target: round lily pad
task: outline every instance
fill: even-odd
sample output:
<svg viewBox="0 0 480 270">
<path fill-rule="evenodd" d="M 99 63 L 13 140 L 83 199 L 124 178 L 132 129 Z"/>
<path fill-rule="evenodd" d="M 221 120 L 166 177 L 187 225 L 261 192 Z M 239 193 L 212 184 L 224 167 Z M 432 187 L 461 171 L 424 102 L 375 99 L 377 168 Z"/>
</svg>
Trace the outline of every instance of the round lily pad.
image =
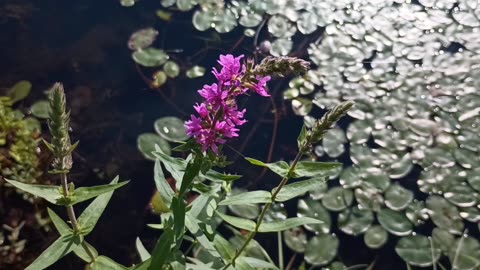
<svg viewBox="0 0 480 270">
<path fill-rule="evenodd" d="M 169 116 L 167 117 L 163 117 L 155 121 L 154 126 L 155 130 L 160 136 L 169 141 L 173 142 L 184 141 L 190 137 L 185 133 L 184 121 L 176 117 Z"/>
<path fill-rule="evenodd" d="M 414 200 L 413 202 L 408 205 L 405 211 L 406 216 L 410 221 L 413 224 L 417 226 L 423 224 L 429 217 L 428 210 L 425 206 L 425 202 L 423 201 Z"/>
<path fill-rule="evenodd" d="M 388 176 L 393 179 L 399 179 L 404 177 L 408 175 L 413 168 L 413 164 L 412 160 L 411 155 L 410 153 L 406 153 L 405 155 L 398 160 L 394 162 L 390 166 L 387 172 L 388 172 Z"/>
<path fill-rule="evenodd" d="M 289 229 L 283 232 L 283 235 L 285 243 L 290 249 L 294 251 L 300 253 L 304 253 L 307 242 L 307 237 L 304 231 L 299 227 L 298 227 L 296 228 Z"/>
<path fill-rule="evenodd" d="M 353 193 L 352 191 L 348 189 L 344 189 L 340 187 L 334 187 L 328 191 L 322 199 L 322 204 L 328 209 L 332 211 L 340 211 L 351 205 L 351 204 L 353 200 Z"/>
<path fill-rule="evenodd" d="M 457 184 L 459 183 L 452 183 L 444 194 L 444 196 L 448 201 L 457 206 L 462 207 L 468 207 L 473 206 L 477 204 L 478 193 L 465 183 Z"/>
<path fill-rule="evenodd" d="M 197 65 L 194 66 L 190 68 L 190 69 L 186 71 L 186 76 L 191 79 L 193 78 L 202 77 L 205 73 L 205 68 Z"/>
<path fill-rule="evenodd" d="M 15 103 L 21 100 L 26 98 L 30 93 L 32 86 L 32 84 L 28 81 L 19 81 L 8 90 L 7 95 L 12 103 Z"/>
<path fill-rule="evenodd" d="M 215 14 L 213 11 L 209 10 L 196 10 L 193 15 L 192 20 L 193 25 L 196 29 L 200 31 L 204 31 L 212 27 L 212 25 L 214 21 Z"/>
<path fill-rule="evenodd" d="M 373 210 L 373 211 L 377 212 L 382 208 L 384 204 L 384 200 L 383 196 L 380 191 L 374 188 L 364 187 L 360 188 L 356 188 L 354 194 L 355 194 L 355 198 L 359 205 L 364 208 Z"/>
<path fill-rule="evenodd" d="M 458 210 L 455 206 L 451 204 L 445 199 L 439 196 L 434 195 L 428 197 L 426 201 L 426 207 L 430 210 L 429 214 L 434 224 L 438 227 L 446 230 L 451 233 L 459 235 L 463 232 L 464 226 L 463 222 Z"/>
<path fill-rule="evenodd" d="M 345 150 L 344 143 L 346 142 L 346 138 L 344 133 L 343 130 L 339 129 L 340 128 L 336 128 L 334 129 L 330 129 L 324 136 L 322 143 L 324 151 L 331 157 L 335 158 L 340 156 Z"/>
<path fill-rule="evenodd" d="M 153 133 L 145 133 L 140 135 L 139 135 L 137 139 L 137 147 L 140 151 L 144 157 L 150 160 L 156 160 L 156 157 L 151 153 L 156 150 L 155 149 L 155 145 L 158 145 L 162 150 L 165 154 L 170 155 L 171 153 L 171 149 L 169 143 L 158 135 Z"/>
<path fill-rule="evenodd" d="M 131 35 L 129 40 L 128 43 L 128 47 L 132 50 L 137 50 L 144 49 L 150 46 L 155 40 L 158 35 L 158 31 L 153 28 L 149 27 L 147 28 L 141 29 L 135 32 Z"/>
<path fill-rule="evenodd" d="M 289 54 L 293 47 L 293 41 L 289 39 L 281 38 L 279 38 L 272 43 L 270 49 L 270 53 L 274 56 L 285 56 Z"/>
<path fill-rule="evenodd" d="M 409 264 L 415 266 L 426 267 L 431 265 L 437 261 L 440 257 L 441 252 L 439 248 L 431 247 L 430 239 L 425 236 L 419 235 L 410 236 L 402 237 L 397 243 L 395 250 L 398 255 L 405 261 Z"/>
<path fill-rule="evenodd" d="M 325 265 L 327 264 L 336 257 L 339 244 L 339 240 L 336 236 L 328 234 L 321 235 L 315 236 L 309 240 L 306 246 L 305 255 L 304 260 L 310 264 L 315 265 Z"/>
<path fill-rule="evenodd" d="M 49 118 L 49 114 L 50 108 L 49 102 L 45 100 L 41 100 L 36 102 L 30 108 L 32 115 L 33 115 L 38 118 L 46 119 Z"/>
<path fill-rule="evenodd" d="M 450 261 L 452 265 L 452 269 L 461 270 L 470 270 L 477 269 L 480 265 L 480 244 L 476 238 L 470 236 L 466 237 L 464 236 L 458 239 L 452 247 L 449 254 Z"/>
<path fill-rule="evenodd" d="M 414 195 L 413 194 L 410 190 L 408 190 L 397 184 L 394 184 L 389 187 L 385 193 L 385 205 L 389 208 L 396 211 L 402 210 L 406 208 L 410 203 L 413 199 Z"/>
<path fill-rule="evenodd" d="M 397 212 L 387 208 L 383 208 L 377 215 L 378 221 L 382 227 L 392 234 L 399 236 L 404 236 L 408 235 L 412 232 L 413 226 L 403 213 Z"/>
<path fill-rule="evenodd" d="M 314 200 L 318 200 L 322 198 L 323 198 L 328 189 L 328 185 L 327 185 L 326 181 L 322 181 L 317 185 L 315 189 L 309 191 L 310 197 Z"/>
<path fill-rule="evenodd" d="M 360 186 L 362 182 L 362 180 L 360 177 L 361 170 L 359 168 L 355 167 L 348 167 L 344 169 L 340 175 L 339 180 L 341 185 L 345 188 L 352 188 Z"/>
<path fill-rule="evenodd" d="M 351 143 L 358 144 L 362 144 L 367 142 L 369 138 L 372 131 L 372 124 L 370 121 L 362 120 L 352 122 L 348 127 L 346 136 L 350 142 Z"/>
<path fill-rule="evenodd" d="M 177 77 L 179 75 L 180 71 L 178 64 L 172 61 L 168 61 L 164 64 L 163 69 L 163 70 L 168 77 L 173 78 Z"/>
<path fill-rule="evenodd" d="M 162 71 L 158 71 L 154 73 L 152 77 L 153 77 L 152 86 L 156 87 L 154 88 L 159 88 L 166 83 L 167 79 L 167 75 Z"/>
<path fill-rule="evenodd" d="M 387 242 L 388 238 L 388 232 L 380 226 L 376 225 L 371 227 L 365 232 L 364 237 L 364 241 L 365 243 L 369 248 L 376 249 L 380 248 Z"/>
<path fill-rule="evenodd" d="M 168 61 L 169 57 L 163 50 L 150 47 L 151 48 L 141 49 L 143 50 L 138 50 L 132 53 L 132 57 L 135 62 L 143 66 L 148 67 L 157 67 L 162 65 Z"/>
<path fill-rule="evenodd" d="M 340 229 L 347 234 L 356 236 L 365 232 L 371 225 L 374 219 L 374 216 L 371 210 L 365 209 L 361 209 L 357 206 L 352 208 L 348 208 L 338 214 L 338 225 Z"/>
<path fill-rule="evenodd" d="M 331 220 L 330 213 L 321 205 L 320 201 L 314 200 L 310 198 L 300 199 L 298 203 L 297 217 L 308 217 L 320 220 L 323 222 L 319 224 L 309 224 L 303 226 L 307 229 L 314 232 L 325 233 L 330 233 Z"/>
<path fill-rule="evenodd" d="M 373 187 L 381 191 L 386 191 L 387 189 L 390 185 L 390 180 L 388 176 L 382 169 L 374 167 L 370 167 L 372 168 L 368 168 L 362 176 L 365 182 L 369 186 Z"/>
<path fill-rule="evenodd" d="M 433 245 L 441 250 L 444 254 L 449 254 L 455 242 L 455 237 L 447 231 L 442 229 L 437 228 L 433 228 L 432 235 Z"/>
</svg>

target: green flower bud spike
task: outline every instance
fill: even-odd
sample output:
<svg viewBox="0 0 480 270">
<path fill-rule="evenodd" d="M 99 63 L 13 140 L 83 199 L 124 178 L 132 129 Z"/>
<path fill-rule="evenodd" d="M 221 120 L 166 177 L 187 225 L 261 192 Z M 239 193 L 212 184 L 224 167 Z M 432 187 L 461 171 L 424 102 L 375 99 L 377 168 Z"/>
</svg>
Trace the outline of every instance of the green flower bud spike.
<svg viewBox="0 0 480 270">
<path fill-rule="evenodd" d="M 54 155 L 54 160 L 52 164 L 53 170 L 49 173 L 55 174 L 68 173 L 72 166 L 72 160 L 71 153 L 79 143 L 77 142 L 72 146 L 68 132 L 69 126 L 69 112 L 66 111 L 66 100 L 63 87 L 61 83 L 55 83 L 50 91 L 49 98 L 49 102 L 50 108 L 48 125 L 52 140 L 50 144 L 44 140 L 44 142 L 47 147 Z"/>
</svg>

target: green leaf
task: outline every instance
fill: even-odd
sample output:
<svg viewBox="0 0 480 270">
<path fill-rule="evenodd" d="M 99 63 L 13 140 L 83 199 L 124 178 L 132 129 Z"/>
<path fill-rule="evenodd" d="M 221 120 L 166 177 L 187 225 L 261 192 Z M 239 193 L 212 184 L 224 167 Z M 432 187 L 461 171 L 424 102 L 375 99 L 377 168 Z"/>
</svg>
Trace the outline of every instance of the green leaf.
<svg viewBox="0 0 480 270">
<path fill-rule="evenodd" d="M 111 192 L 127 184 L 130 181 L 124 181 L 124 182 L 113 184 L 102 185 L 90 187 L 82 187 L 74 190 L 74 191 L 72 195 L 72 200 L 71 205 L 82 202 L 101 195 L 106 193 Z"/>
<path fill-rule="evenodd" d="M 265 163 L 259 160 L 258 160 L 251 158 L 246 157 L 245 159 L 251 163 L 251 164 L 263 167 L 267 167 L 268 168 L 275 173 L 281 176 L 282 177 L 286 177 L 288 173 L 290 167 L 287 162 L 283 161 L 279 161 L 274 163 Z"/>
<path fill-rule="evenodd" d="M 396 253 L 405 261 L 409 264 L 414 266 L 425 267 L 430 266 L 434 263 L 440 258 L 441 250 L 437 248 L 433 249 L 431 246 L 430 240 L 425 236 L 421 235 L 412 235 L 410 236 L 402 237 L 397 243 L 395 249 Z"/>
<path fill-rule="evenodd" d="M 63 196 L 60 192 L 60 186 L 42 185 L 35 185 L 27 184 L 20 182 L 12 180 L 5 179 L 8 183 L 21 190 L 36 196 L 43 198 L 49 202 L 58 205 L 65 205 L 65 203 L 62 203 Z"/>
<path fill-rule="evenodd" d="M 276 196 L 275 201 L 280 202 L 284 202 L 296 197 L 300 196 L 309 191 L 316 189 L 324 183 L 325 183 L 325 179 L 323 178 L 314 178 L 307 180 L 297 182 L 290 184 L 284 186 Z M 271 192 L 275 192 L 276 188 L 275 189 Z"/>
<path fill-rule="evenodd" d="M 175 244 L 179 248 L 183 239 L 183 237 L 185 229 L 185 222 L 186 206 L 185 202 L 177 197 L 173 197 L 171 207 L 173 213 L 174 219 Z"/>
<path fill-rule="evenodd" d="M 212 181 L 225 182 L 223 181 L 230 182 L 236 180 L 242 177 L 241 175 L 232 175 L 220 173 L 216 171 L 212 170 L 210 170 L 205 173 L 200 175 L 211 181 Z"/>
<path fill-rule="evenodd" d="M 163 65 L 169 58 L 169 57 L 163 50 L 150 47 L 151 48 L 141 49 L 143 50 L 138 50 L 132 53 L 132 57 L 135 62 L 143 66 L 148 67 L 157 67 Z"/>
<path fill-rule="evenodd" d="M 7 95 L 10 99 L 12 103 L 12 104 L 24 99 L 29 95 L 32 87 L 32 84 L 28 81 L 24 81 L 24 80 L 18 82 L 8 90 Z"/>
<path fill-rule="evenodd" d="M 154 173 L 154 179 L 156 186 L 157 190 L 159 193 L 163 201 L 167 206 L 168 207 L 170 207 L 172 199 L 175 194 L 174 192 L 166 180 L 159 160 L 155 160 Z"/>
<path fill-rule="evenodd" d="M 202 158 L 198 156 L 194 158 L 193 162 L 189 162 L 186 167 L 185 172 L 182 179 L 181 186 L 179 192 L 179 197 L 183 197 L 183 196 L 187 190 L 191 188 L 193 181 L 196 176 L 198 176 L 202 162 Z"/>
<path fill-rule="evenodd" d="M 449 258 L 454 270 L 470 270 L 477 269 L 480 265 L 480 244 L 478 240 L 474 237 L 470 236 L 466 237 L 462 237 L 457 239 L 457 240 L 448 254 Z"/>
<path fill-rule="evenodd" d="M 174 179 L 178 181 L 182 181 L 183 176 L 187 163 L 185 160 L 178 158 L 174 158 L 165 153 L 158 145 L 155 145 L 155 150 L 153 153 L 154 156 L 162 162 L 165 167 L 166 170 L 171 174 Z"/>
<path fill-rule="evenodd" d="M 157 146 L 161 148 L 163 152 L 167 154 L 168 156 L 171 153 L 170 144 L 164 139 L 157 134 L 151 133 L 143 133 L 137 137 L 137 147 L 138 149 L 146 159 L 153 160 L 153 161 L 157 159 L 157 157 L 151 153 L 155 151 Z"/>
<path fill-rule="evenodd" d="M 90 263 L 92 260 L 89 254 L 86 252 L 84 246 L 83 248 L 83 244 L 78 244 L 74 247 L 73 251 L 79 258 L 88 263 Z M 94 247 L 84 240 L 83 241 L 88 248 L 93 254 L 95 258 L 98 258 L 98 252 Z"/>
<path fill-rule="evenodd" d="M 267 269 L 278 269 L 275 265 L 269 262 L 252 257 L 241 257 L 242 259 L 252 267 L 256 268 Z"/>
<path fill-rule="evenodd" d="M 315 219 L 307 217 L 294 217 L 296 218 L 291 218 L 284 220 L 275 221 L 269 222 L 263 222 L 260 226 L 258 231 L 261 232 L 277 232 L 284 231 L 291 228 L 308 224 L 318 224 L 322 223 L 322 221 Z"/>
<path fill-rule="evenodd" d="M 191 217 L 188 213 L 186 216 L 185 222 L 185 226 L 200 244 L 203 248 L 205 250 L 209 253 L 215 258 L 219 258 L 220 256 L 215 247 L 213 242 L 210 241 L 201 229 L 199 225 L 200 221 L 193 217 Z"/>
<path fill-rule="evenodd" d="M 223 259 L 229 260 L 230 261 L 234 256 L 236 251 L 235 250 L 233 246 L 224 238 L 219 234 L 216 234 L 214 237 L 213 242 L 216 249 Z"/>
<path fill-rule="evenodd" d="M 291 176 L 295 178 L 304 177 L 312 177 L 321 175 L 325 175 L 328 171 L 332 170 L 342 165 L 341 163 L 331 162 L 326 162 L 328 163 L 323 162 L 303 161 L 299 161 L 301 162 L 298 162 L 293 173 L 295 175 Z"/>
<path fill-rule="evenodd" d="M 327 234 L 322 234 L 315 236 L 309 240 L 306 247 L 305 252 L 304 260 L 309 263 L 313 265 L 326 265 L 336 257 L 339 245 L 339 239 L 335 235 Z"/>
<path fill-rule="evenodd" d="M 303 123 L 302 128 L 299 135 L 297 139 L 297 143 L 299 149 L 300 148 L 304 141 L 307 133 L 306 125 L 304 124 Z"/>
<path fill-rule="evenodd" d="M 224 200 L 219 203 L 219 205 L 240 205 L 247 204 L 266 203 L 270 203 L 271 201 L 271 193 L 267 191 L 258 190 L 256 191 L 247 192 L 231 196 L 226 197 Z"/>
<path fill-rule="evenodd" d="M 139 237 L 137 237 L 136 240 L 136 248 L 142 262 L 143 262 L 151 258 L 151 255 L 147 250 L 141 241 Z"/>
<path fill-rule="evenodd" d="M 174 235 L 172 230 L 166 229 L 161 236 L 157 241 L 156 245 L 152 253 L 151 262 L 147 270 L 156 270 L 161 269 L 165 264 L 170 256 L 172 251 L 171 246 L 174 240 Z"/>
<path fill-rule="evenodd" d="M 88 235 L 92 231 L 99 219 L 106 207 L 113 194 L 113 190 L 105 193 L 97 197 L 83 212 L 78 219 L 78 223 L 80 227 L 81 232 L 80 233 L 84 236 Z M 119 179 L 118 175 L 114 180 L 112 180 L 110 184 L 116 184 Z"/>
<path fill-rule="evenodd" d="M 135 270 L 147 270 L 150 266 L 151 262 L 151 258 L 147 260 L 130 268 L 130 269 Z"/>
<path fill-rule="evenodd" d="M 242 229 L 249 231 L 254 231 L 256 225 L 253 221 L 246 219 L 228 215 L 220 213 L 221 212 L 216 211 L 217 215 L 223 219 L 223 220 L 231 225 L 236 227 Z"/>
<path fill-rule="evenodd" d="M 64 235 L 59 238 L 36 258 L 37 259 L 24 270 L 42 270 L 47 268 L 72 251 L 75 245 L 75 240 L 78 240 L 71 234 L 69 235 Z"/>
<path fill-rule="evenodd" d="M 103 256 L 100 256 L 96 259 L 97 260 L 89 265 L 91 270 L 127 270 L 128 268 L 122 265 L 117 263 L 111 259 L 107 257 Z"/>
<path fill-rule="evenodd" d="M 60 234 L 62 236 L 66 235 L 70 235 L 73 233 L 71 227 L 60 218 L 54 211 L 49 208 L 47 208 L 47 211 L 49 216 L 55 227 Z"/>
<path fill-rule="evenodd" d="M 46 100 L 42 100 L 35 102 L 30 109 L 32 114 L 36 117 L 38 118 L 47 119 L 49 118 L 50 107 L 50 103 Z"/>
</svg>

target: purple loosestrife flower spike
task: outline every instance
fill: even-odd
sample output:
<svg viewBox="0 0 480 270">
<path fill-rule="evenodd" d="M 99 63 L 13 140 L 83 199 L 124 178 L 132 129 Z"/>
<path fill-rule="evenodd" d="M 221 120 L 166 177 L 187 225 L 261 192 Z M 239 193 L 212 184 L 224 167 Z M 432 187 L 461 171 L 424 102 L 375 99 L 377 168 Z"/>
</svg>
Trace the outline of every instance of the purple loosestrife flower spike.
<svg viewBox="0 0 480 270">
<path fill-rule="evenodd" d="M 212 72 L 217 80 L 217 82 L 210 85 L 205 85 L 197 92 L 205 99 L 202 103 L 194 105 L 195 110 L 199 116 L 191 115 L 191 119 L 185 122 L 186 133 L 190 136 L 192 136 L 201 147 L 204 152 L 209 150 L 218 155 L 219 153 L 219 145 L 226 143 L 227 139 L 235 138 L 239 136 L 239 127 L 247 122 L 244 117 L 247 109 L 239 110 L 238 108 L 236 98 L 241 95 L 246 94 L 247 90 L 251 90 L 262 96 L 270 96 L 267 90 L 267 83 L 272 78 L 268 75 L 282 76 L 293 71 L 298 72 L 305 71 L 308 66 L 308 62 L 294 58 L 269 58 L 261 62 L 262 63 L 255 68 L 253 60 L 247 60 L 247 64 L 242 64 L 243 55 L 236 57 L 230 54 L 220 56 L 218 63 L 222 66 L 219 72 L 215 67 Z"/>
</svg>

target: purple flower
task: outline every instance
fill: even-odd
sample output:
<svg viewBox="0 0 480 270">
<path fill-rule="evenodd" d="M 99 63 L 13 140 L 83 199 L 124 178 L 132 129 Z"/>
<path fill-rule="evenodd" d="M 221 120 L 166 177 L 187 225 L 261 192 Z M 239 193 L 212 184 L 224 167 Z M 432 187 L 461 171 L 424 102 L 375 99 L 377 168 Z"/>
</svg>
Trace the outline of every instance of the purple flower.
<svg viewBox="0 0 480 270">
<path fill-rule="evenodd" d="M 220 60 L 217 61 L 222 67 L 219 73 L 216 68 L 213 68 L 213 73 L 217 79 L 221 82 L 225 83 L 228 85 L 232 85 L 231 81 L 237 82 L 238 77 L 244 72 L 245 68 L 241 63 L 240 60 L 245 56 L 243 55 L 236 57 L 230 54 L 225 55 L 220 55 Z"/>
<path fill-rule="evenodd" d="M 257 75 L 256 78 L 258 81 L 257 83 L 253 85 L 253 90 L 260 95 L 265 97 L 270 96 L 266 89 L 266 84 L 271 78 L 270 76 L 266 76 L 264 77 Z"/>
</svg>

